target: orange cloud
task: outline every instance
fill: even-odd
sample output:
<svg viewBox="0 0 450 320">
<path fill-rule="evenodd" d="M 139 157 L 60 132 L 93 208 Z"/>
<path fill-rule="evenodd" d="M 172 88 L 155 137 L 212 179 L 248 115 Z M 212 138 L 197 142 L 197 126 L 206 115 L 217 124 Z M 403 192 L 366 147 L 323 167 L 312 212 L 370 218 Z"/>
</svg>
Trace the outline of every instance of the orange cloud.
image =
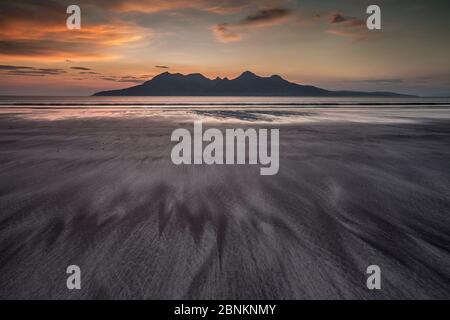
<svg viewBox="0 0 450 320">
<path fill-rule="evenodd" d="M 33 1 L 24 1 L 19 8 L 15 2 L 0 4 L 0 55 L 2 59 L 11 61 L 15 59 L 28 60 L 41 60 L 52 61 L 64 59 L 89 60 L 106 60 L 115 58 L 119 55 L 110 49 L 126 44 L 137 42 L 142 39 L 151 37 L 153 33 L 150 29 L 141 27 L 129 22 L 125 22 L 111 16 L 107 21 L 84 23 L 83 19 L 81 30 L 68 30 L 65 23 L 67 16 L 64 6 L 56 2 L 49 4 L 40 4 Z M 41 17 L 46 13 L 45 20 Z"/>
<path fill-rule="evenodd" d="M 221 42 L 227 43 L 232 42 L 236 42 L 242 40 L 242 35 L 239 34 L 232 30 L 234 29 L 227 24 L 220 24 L 219 25 L 215 25 L 212 29 L 215 34 L 216 38 Z"/>
</svg>

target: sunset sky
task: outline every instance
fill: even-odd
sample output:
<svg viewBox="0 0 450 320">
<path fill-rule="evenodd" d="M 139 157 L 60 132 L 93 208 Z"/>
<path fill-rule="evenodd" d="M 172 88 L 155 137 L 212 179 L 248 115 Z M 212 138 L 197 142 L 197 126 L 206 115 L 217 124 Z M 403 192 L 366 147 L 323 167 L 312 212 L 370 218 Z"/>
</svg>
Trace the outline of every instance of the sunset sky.
<svg viewBox="0 0 450 320">
<path fill-rule="evenodd" d="M 435 96 L 450 96 L 450 1 L 396 0 L 371 1 L 359 0 L 333 1 L 301 0 L 141 0 L 135 0 L 5 1 L 0 1 L 0 95 L 88 95 L 101 90 L 128 87 L 142 82 L 164 71 L 186 73 L 199 72 L 212 79 L 217 76 L 233 78 L 247 69 L 265 77 L 276 73 L 293 82 L 316 85 L 328 89 L 375 90 Z M 368 31 L 365 25 L 366 9 L 369 4 L 378 4 L 382 11 L 382 31 Z M 82 30 L 66 30 L 66 7 L 75 3 L 81 7 Z"/>
</svg>

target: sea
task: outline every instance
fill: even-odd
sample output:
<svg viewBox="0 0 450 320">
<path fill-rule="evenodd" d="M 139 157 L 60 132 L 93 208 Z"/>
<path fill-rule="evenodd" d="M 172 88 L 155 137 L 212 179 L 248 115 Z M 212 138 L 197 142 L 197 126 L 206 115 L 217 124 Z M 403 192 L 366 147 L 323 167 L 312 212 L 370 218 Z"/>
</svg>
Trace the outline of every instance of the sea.
<svg viewBox="0 0 450 320">
<path fill-rule="evenodd" d="M 383 107 L 387 106 L 410 107 L 419 106 L 423 107 L 430 106 L 441 106 L 446 107 L 450 106 L 450 97 L 440 98 L 422 98 L 408 97 L 404 98 L 382 97 L 266 97 L 206 97 L 178 96 L 174 97 L 162 96 L 140 97 L 113 97 L 79 96 L 74 97 L 66 96 L 0 96 L 0 107 L 21 107 L 44 108 L 74 108 L 93 107 L 98 108 L 105 107 L 109 108 L 114 107 L 171 108 L 175 108 L 192 107 L 196 108 L 203 107 L 221 107 L 225 108 L 230 107 L 266 107 L 270 108 L 275 107 L 291 108 L 312 107 L 330 107 L 334 108 L 345 107 Z"/>
</svg>

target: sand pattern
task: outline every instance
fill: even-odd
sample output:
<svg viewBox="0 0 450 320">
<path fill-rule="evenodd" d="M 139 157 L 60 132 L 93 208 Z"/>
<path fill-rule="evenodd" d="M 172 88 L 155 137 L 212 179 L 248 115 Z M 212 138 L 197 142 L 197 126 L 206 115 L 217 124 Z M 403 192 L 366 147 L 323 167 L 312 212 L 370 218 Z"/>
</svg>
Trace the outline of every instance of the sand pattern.
<svg viewBox="0 0 450 320">
<path fill-rule="evenodd" d="M 81 110 L 60 112 L 49 110 L 19 111 L 3 109 L 0 119 L 0 298 L 86 299 L 91 298 L 136 299 L 325 299 L 450 298 L 450 110 L 372 111 L 354 109 L 347 111 L 314 110 L 264 111 L 221 110 L 161 111 L 101 110 L 87 114 Z M 191 128 L 193 120 L 204 119 L 206 124 L 225 128 L 239 121 L 241 125 L 280 128 L 280 170 L 276 176 L 259 176 L 259 166 L 174 166 L 170 160 L 170 133 L 177 127 Z M 82 272 L 82 291 L 69 291 L 66 287 L 66 267 L 71 264 L 80 265 Z M 366 289 L 366 266 L 378 264 L 382 270 L 382 291 Z"/>
</svg>

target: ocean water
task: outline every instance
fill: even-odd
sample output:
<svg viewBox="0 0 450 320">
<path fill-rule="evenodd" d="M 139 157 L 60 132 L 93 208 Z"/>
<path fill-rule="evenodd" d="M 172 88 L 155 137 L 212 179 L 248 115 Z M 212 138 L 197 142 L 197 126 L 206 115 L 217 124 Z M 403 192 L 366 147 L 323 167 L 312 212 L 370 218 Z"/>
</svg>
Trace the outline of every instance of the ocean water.
<svg viewBox="0 0 450 320">
<path fill-rule="evenodd" d="M 0 107 L 20 106 L 25 107 L 108 107 L 115 106 L 158 107 L 206 107 L 210 106 L 219 107 L 253 106 L 268 107 L 302 107 L 315 106 L 328 107 L 371 106 L 387 106 L 391 105 L 406 106 L 450 106 L 450 98 L 388 98 L 334 97 L 191 97 L 171 97 L 163 96 L 141 97 L 64 97 L 11 96 L 0 96 Z"/>
<path fill-rule="evenodd" d="M 141 97 L 66 97 L 0 96 L 0 117 L 14 114 L 15 118 L 34 120 L 57 120 L 79 118 L 106 118 L 131 119 L 151 117 L 155 119 L 159 117 L 165 119 L 169 118 L 173 121 L 191 122 L 195 120 L 218 123 L 231 122 L 259 122 L 275 124 L 314 122 L 336 122 L 348 121 L 368 123 L 413 123 L 436 119 L 450 119 L 450 98 L 375 98 L 289 97 L 171 97 L 163 96 Z"/>
</svg>

